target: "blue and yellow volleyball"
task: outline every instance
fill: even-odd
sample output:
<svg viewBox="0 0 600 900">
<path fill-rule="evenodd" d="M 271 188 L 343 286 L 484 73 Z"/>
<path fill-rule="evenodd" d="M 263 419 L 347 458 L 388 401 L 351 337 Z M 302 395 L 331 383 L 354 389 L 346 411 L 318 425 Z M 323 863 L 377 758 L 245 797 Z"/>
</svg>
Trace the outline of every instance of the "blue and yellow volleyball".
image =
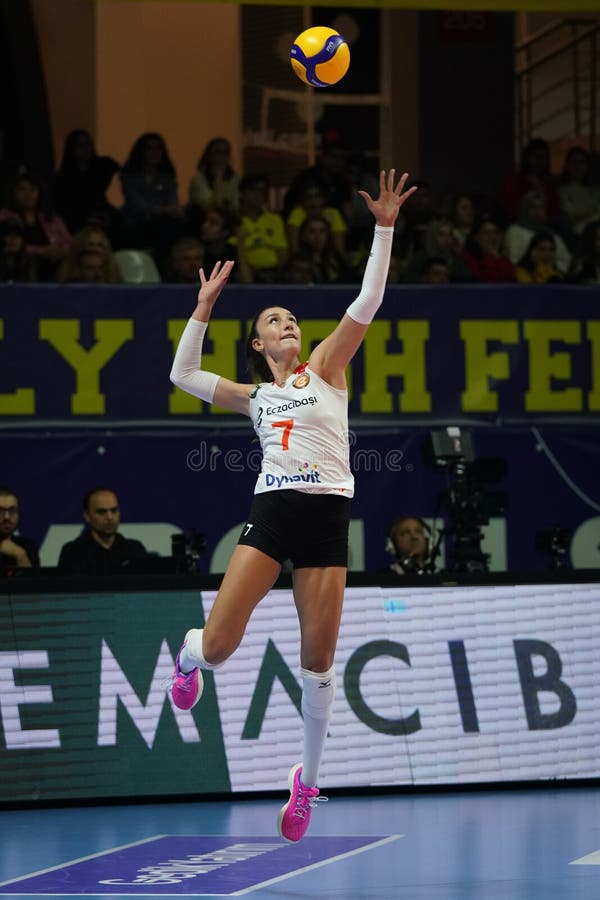
<svg viewBox="0 0 600 900">
<path fill-rule="evenodd" d="M 350 62 L 350 51 L 347 43 L 339 33 L 331 28 L 323 26 L 314 26 L 302 32 L 295 40 L 291 50 L 291 64 L 295 73 L 301 81 L 314 87 L 322 88 L 330 86 L 341 80 L 348 70 Z"/>
</svg>

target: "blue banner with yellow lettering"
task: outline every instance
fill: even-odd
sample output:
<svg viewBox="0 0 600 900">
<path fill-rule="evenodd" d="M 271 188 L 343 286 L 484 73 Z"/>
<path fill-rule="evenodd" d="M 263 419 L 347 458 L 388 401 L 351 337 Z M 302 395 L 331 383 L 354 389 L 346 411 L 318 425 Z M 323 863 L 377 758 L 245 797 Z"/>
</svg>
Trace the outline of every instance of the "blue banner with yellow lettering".
<svg viewBox="0 0 600 900">
<path fill-rule="evenodd" d="M 470 286 L 424 287 L 389 287 L 383 304 L 349 370 L 350 419 L 368 422 L 428 421 L 527 422 L 549 420 L 589 422 L 600 413 L 600 302 L 597 288 L 558 285 L 536 286 Z M 174 348 L 196 301 L 194 286 L 4 286 L 0 290 L 0 423 L 67 422 L 73 424 L 91 421 L 218 423 L 232 418 L 230 413 L 208 406 L 173 387 L 168 378 Z M 246 287 L 230 285 L 219 300 L 205 342 L 204 367 L 234 380 L 249 381 L 244 358 L 245 339 L 254 314 L 265 306 L 285 306 L 300 318 L 305 353 L 332 330 L 357 292 L 357 287 Z"/>
</svg>

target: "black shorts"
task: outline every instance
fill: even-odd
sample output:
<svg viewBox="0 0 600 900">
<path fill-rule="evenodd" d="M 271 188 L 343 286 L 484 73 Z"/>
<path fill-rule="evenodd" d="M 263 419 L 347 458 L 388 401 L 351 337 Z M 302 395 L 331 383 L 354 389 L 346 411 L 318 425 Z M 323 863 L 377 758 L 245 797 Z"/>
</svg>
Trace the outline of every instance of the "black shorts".
<svg viewBox="0 0 600 900">
<path fill-rule="evenodd" d="M 255 494 L 249 517 L 242 530 L 238 544 L 254 547 L 281 563 L 290 558 L 294 568 L 338 566 L 348 567 L 348 535 L 350 515 L 350 499 L 332 494 L 314 494 L 293 490 L 278 490 Z"/>
</svg>

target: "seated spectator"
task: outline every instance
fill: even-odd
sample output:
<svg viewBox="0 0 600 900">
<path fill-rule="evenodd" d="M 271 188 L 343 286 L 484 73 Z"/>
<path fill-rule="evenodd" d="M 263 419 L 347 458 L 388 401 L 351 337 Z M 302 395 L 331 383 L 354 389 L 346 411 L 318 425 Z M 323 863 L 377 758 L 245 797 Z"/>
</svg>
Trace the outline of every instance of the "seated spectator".
<svg viewBox="0 0 600 900">
<path fill-rule="evenodd" d="M 600 219 L 588 224 L 585 228 L 581 239 L 579 252 L 573 260 L 568 280 L 581 284 L 600 284 Z"/>
<path fill-rule="evenodd" d="M 559 217 L 560 210 L 559 199 L 555 181 L 550 172 L 550 154 L 549 147 L 546 141 L 540 138 L 533 138 L 522 151 L 519 171 L 513 173 L 506 180 L 502 189 L 501 198 L 502 204 L 510 219 L 515 219 L 520 213 L 522 201 L 525 195 L 533 191 L 544 196 L 548 217 L 551 221 Z"/>
<path fill-rule="evenodd" d="M 386 550 L 394 559 L 384 571 L 401 576 L 409 574 L 424 574 L 433 571 L 430 559 L 431 549 L 429 545 L 431 533 L 428 525 L 419 517 L 407 515 L 402 515 L 395 519 L 390 526 L 386 542 Z"/>
<path fill-rule="evenodd" d="M 146 132 L 136 140 L 122 169 L 120 175 L 124 199 L 123 214 L 130 231 L 126 243 L 127 248 L 149 249 L 160 256 L 166 254 L 174 242 L 183 235 L 183 209 L 179 204 L 176 174 L 163 137 L 155 132 Z"/>
<path fill-rule="evenodd" d="M 402 212 L 405 218 L 404 237 L 405 242 L 410 248 L 410 256 L 425 248 L 425 238 L 428 226 L 432 220 L 439 219 L 440 215 L 434 205 L 430 183 L 422 179 L 415 179 L 410 181 L 407 187 L 417 186 L 418 190 L 408 197 L 402 208 Z"/>
<path fill-rule="evenodd" d="M 58 271 L 58 281 L 63 282 L 90 282 L 110 284 L 121 283 L 123 280 L 112 249 L 107 233 L 97 226 L 88 225 L 75 235 L 66 257 L 60 265 Z"/>
<path fill-rule="evenodd" d="M 19 503 L 17 495 L 11 488 L 4 486 L 0 488 L 0 576 L 4 577 L 14 568 L 37 568 L 40 564 L 38 549 L 33 541 L 17 534 L 19 523 Z"/>
<path fill-rule="evenodd" d="M 118 533 L 120 518 L 119 500 L 113 489 L 102 487 L 95 487 L 86 494 L 83 500 L 83 515 L 86 526 L 79 538 L 65 544 L 60 553 L 58 567 L 68 574 L 91 575 L 113 575 L 126 573 L 131 562 L 147 556 L 147 552 L 142 543 L 136 540 L 125 538 Z"/>
<path fill-rule="evenodd" d="M 227 139 L 220 137 L 215 137 L 207 144 L 197 164 L 197 170 L 191 180 L 189 190 L 189 202 L 191 209 L 191 216 L 195 215 L 194 209 L 199 209 L 202 213 L 212 207 L 222 207 L 230 212 L 237 211 L 239 204 L 239 186 L 240 178 L 237 172 L 233 169 L 231 161 L 231 144 Z"/>
<path fill-rule="evenodd" d="M 563 282 L 566 275 L 557 268 L 556 256 L 556 247 L 555 236 L 550 232 L 536 232 L 531 239 L 526 252 L 516 266 L 516 275 L 518 283 L 529 284 L 542 284 L 552 282 Z"/>
<path fill-rule="evenodd" d="M 205 267 L 205 249 L 201 242 L 192 237 L 184 237 L 175 243 L 171 249 L 169 256 L 169 269 L 164 273 L 163 281 L 168 283 L 191 284 L 198 284 L 200 267 Z"/>
<path fill-rule="evenodd" d="M 63 220 L 52 213 L 43 195 L 42 184 L 33 176 L 23 172 L 13 183 L 8 207 L 0 210 L 0 222 L 15 222 L 22 227 L 28 253 L 36 262 L 38 281 L 55 281 L 57 264 L 65 257 L 72 238 Z"/>
<path fill-rule="evenodd" d="M 109 156 L 100 156 L 96 152 L 91 135 L 85 129 L 75 129 L 67 135 L 64 146 L 62 160 L 53 182 L 52 191 L 54 206 L 73 235 L 92 221 L 105 221 L 109 228 L 119 220 L 119 213 L 107 200 L 106 193 L 113 177 L 119 170 L 119 164 Z"/>
<path fill-rule="evenodd" d="M 281 267 L 288 255 L 288 244 L 285 232 L 285 226 L 281 215 L 268 209 L 267 202 L 269 183 L 265 175 L 245 175 L 240 182 L 240 220 L 236 238 L 239 260 L 243 255 L 249 269 L 249 276 L 254 283 L 272 283 L 278 280 Z"/>
<path fill-rule="evenodd" d="M 497 223 L 490 216 L 482 216 L 475 221 L 461 255 L 476 281 L 484 283 L 500 283 L 516 281 L 516 275 L 514 266 L 510 259 L 501 252 L 502 234 Z"/>
<path fill-rule="evenodd" d="M 463 248 L 472 227 L 475 218 L 476 212 L 474 201 L 470 194 L 463 193 L 455 196 L 450 207 L 449 218 L 452 225 L 453 242 L 456 250 L 460 252 Z"/>
<path fill-rule="evenodd" d="M 600 218 L 600 188 L 592 185 L 590 181 L 590 154 L 583 147 L 571 147 L 566 156 L 564 166 L 558 187 L 558 192 L 561 212 L 566 219 L 573 234 L 578 236 L 582 234 L 586 225 Z"/>
<path fill-rule="evenodd" d="M 330 223 L 324 215 L 311 214 L 305 218 L 299 229 L 299 252 L 311 260 L 312 282 L 316 284 L 332 284 L 351 283 L 356 281 L 356 277 L 345 261 L 334 242 Z"/>
<path fill-rule="evenodd" d="M 450 282 L 450 271 L 447 261 L 442 257 L 428 257 L 423 262 L 420 274 L 419 281 L 424 284 L 446 284 Z"/>
<path fill-rule="evenodd" d="M 546 202 L 543 194 L 533 191 L 523 196 L 519 218 L 507 227 L 504 238 L 504 251 L 515 266 L 524 255 L 534 234 L 540 231 L 549 232 L 553 235 L 555 243 L 557 265 L 560 270 L 566 272 L 569 268 L 571 255 L 562 238 L 551 227 L 548 220 Z"/>
<path fill-rule="evenodd" d="M 404 277 L 407 282 L 421 281 L 426 261 L 432 258 L 442 259 L 449 274 L 450 282 L 466 282 L 473 281 L 473 275 L 459 253 L 455 248 L 452 223 L 448 220 L 442 219 L 434 219 L 428 224 L 425 235 L 424 248 L 415 252 Z"/>
<path fill-rule="evenodd" d="M 207 210 L 199 232 L 204 249 L 204 268 L 206 273 L 211 273 L 217 261 L 238 260 L 237 246 L 231 241 L 237 222 L 233 215 L 224 208 L 220 207 L 214 207 Z M 238 272 L 234 269 L 233 273 L 235 280 L 243 280 L 238 277 Z M 250 273 L 250 282 L 252 278 Z"/>
<path fill-rule="evenodd" d="M 91 250 L 83 250 L 77 262 L 77 267 L 68 281 L 74 283 L 100 283 L 104 284 L 108 283 L 105 270 L 105 260 L 103 256 L 99 251 Z"/>
<path fill-rule="evenodd" d="M 339 209 L 325 205 L 325 196 L 317 183 L 306 184 L 297 205 L 292 209 L 286 220 L 286 230 L 289 247 L 293 253 L 300 248 L 300 231 L 302 224 L 308 216 L 321 216 L 329 222 L 332 242 L 339 254 L 343 256 L 345 252 L 345 246 L 347 226 Z"/>
<path fill-rule="evenodd" d="M 282 272 L 282 281 L 287 284 L 313 284 L 313 277 L 312 262 L 310 256 L 300 250 L 289 257 L 283 267 Z"/>
<path fill-rule="evenodd" d="M 36 266 L 35 259 L 27 253 L 26 243 L 22 226 L 16 222 L 6 221 L 0 225 L 0 282 L 36 282 Z"/>
<path fill-rule="evenodd" d="M 285 198 L 283 215 L 286 220 L 293 208 L 298 205 L 307 185 L 318 184 L 324 199 L 324 206 L 336 208 L 345 216 L 349 214 L 352 201 L 352 189 L 344 172 L 346 164 L 347 154 L 340 140 L 328 140 L 323 145 L 317 159 L 316 164 L 301 170 L 293 180 Z"/>
</svg>

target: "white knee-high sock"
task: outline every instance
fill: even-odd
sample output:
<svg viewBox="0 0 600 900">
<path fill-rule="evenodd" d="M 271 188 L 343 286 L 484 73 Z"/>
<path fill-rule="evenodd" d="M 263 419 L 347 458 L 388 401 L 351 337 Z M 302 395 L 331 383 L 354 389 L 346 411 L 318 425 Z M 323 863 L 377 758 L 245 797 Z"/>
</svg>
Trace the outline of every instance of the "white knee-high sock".
<svg viewBox="0 0 600 900">
<path fill-rule="evenodd" d="M 301 782 L 308 787 L 313 787 L 317 785 L 318 773 L 330 718 L 336 689 L 336 675 L 334 665 L 327 672 L 319 673 L 302 668 L 303 690 L 301 707 L 304 721 L 304 747 Z"/>
<path fill-rule="evenodd" d="M 212 664 L 207 662 L 204 657 L 202 646 L 203 629 L 191 629 L 186 635 L 186 644 L 180 653 L 179 665 L 182 672 L 187 674 L 197 667 L 207 670 L 216 670 L 224 663 Z"/>
</svg>

